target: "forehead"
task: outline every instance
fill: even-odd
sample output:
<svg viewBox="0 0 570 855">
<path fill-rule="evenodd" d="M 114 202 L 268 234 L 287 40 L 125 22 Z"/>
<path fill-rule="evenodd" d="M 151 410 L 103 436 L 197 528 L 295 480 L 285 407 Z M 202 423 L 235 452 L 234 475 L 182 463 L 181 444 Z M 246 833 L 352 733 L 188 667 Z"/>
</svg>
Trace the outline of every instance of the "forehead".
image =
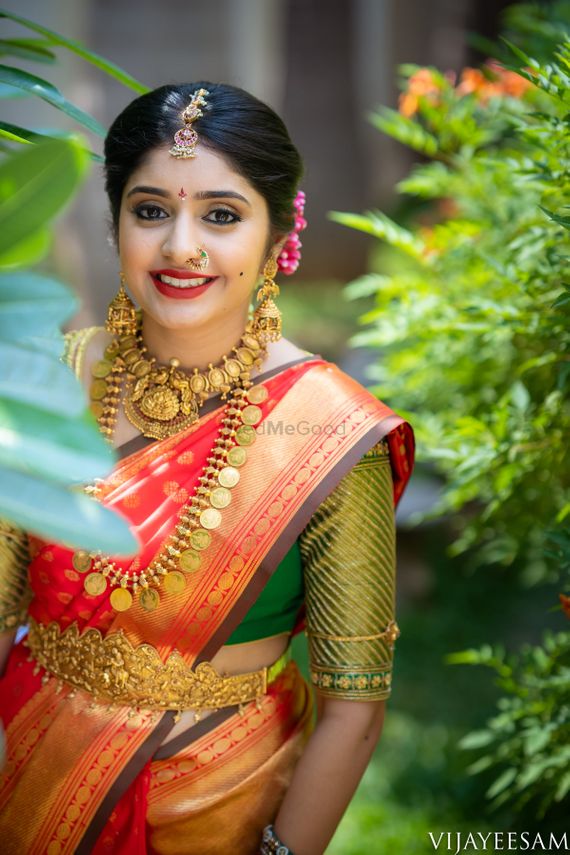
<svg viewBox="0 0 570 855">
<path fill-rule="evenodd" d="M 238 172 L 226 158 L 214 151 L 198 144 L 196 148 L 196 157 L 192 159 L 176 158 L 169 154 L 168 146 L 151 150 L 136 170 L 129 176 L 125 188 L 126 193 L 135 185 L 142 184 L 163 188 L 177 193 L 182 185 L 188 194 L 208 190 L 233 190 L 245 196 L 250 203 L 265 206 L 265 200 L 245 177 Z"/>
</svg>

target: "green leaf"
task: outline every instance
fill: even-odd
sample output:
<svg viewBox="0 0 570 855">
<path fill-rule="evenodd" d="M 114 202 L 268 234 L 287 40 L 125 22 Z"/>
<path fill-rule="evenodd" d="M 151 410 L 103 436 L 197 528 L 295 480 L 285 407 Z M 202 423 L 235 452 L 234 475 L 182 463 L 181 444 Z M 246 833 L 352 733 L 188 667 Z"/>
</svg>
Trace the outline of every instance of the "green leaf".
<svg viewBox="0 0 570 855">
<path fill-rule="evenodd" d="M 500 775 L 488 789 L 486 793 L 488 798 L 493 798 L 506 789 L 516 778 L 518 771 L 516 768 L 508 768 Z"/>
<path fill-rule="evenodd" d="M 379 275 L 381 274 L 366 274 L 351 282 L 343 289 L 343 296 L 348 300 L 357 299 L 373 295 L 381 291 L 384 286 L 389 285 L 392 281 L 391 277 Z"/>
<path fill-rule="evenodd" d="M 50 141 L 37 146 L 27 148 L 0 164 L 0 265 L 4 253 L 48 223 L 72 196 L 87 167 L 88 157 L 85 149 L 70 141 Z"/>
<path fill-rule="evenodd" d="M 554 213 L 541 205 L 537 206 L 552 220 L 570 230 L 570 217 L 564 217 Z"/>
<path fill-rule="evenodd" d="M 417 122 L 387 107 L 383 107 L 379 112 L 369 114 L 369 119 L 373 125 L 383 132 L 407 146 L 430 157 L 436 155 L 439 147 L 437 138 L 430 134 Z"/>
<path fill-rule="evenodd" d="M 0 364 L 4 365 L 0 379 L 0 395 L 3 405 L 10 407 L 11 401 L 44 411 L 60 417 L 64 412 L 66 418 L 72 419 L 81 417 L 86 407 L 86 400 L 81 386 L 69 368 L 60 361 L 59 357 L 25 344 L 14 344 L 0 341 Z M 4 424 L 11 424 L 10 410 L 6 417 Z M 29 417 L 38 418 L 38 413 L 32 412 Z M 94 442 L 102 449 L 98 437 Z M 35 431 L 35 426 L 31 426 L 30 430 Z"/>
<path fill-rule="evenodd" d="M 0 340 L 20 342 L 23 336 L 49 336 L 78 311 L 79 302 L 69 289 L 57 280 L 28 271 L 0 274 Z"/>
<path fill-rule="evenodd" d="M 460 748 L 465 750 L 472 749 L 478 749 L 486 746 L 495 741 L 495 736 L 492 732 L 485 730 L 481 730 L 479 731 L 474 731 L 461 738 L 458 744 Z"/>
<path fill-rule="evenodd" d="M 36 143 L 40 143 L 49 140 L 67 140 L 75 142 L 83 146 L 83 140 L 74 132 L 65 131 L 60 129 L 52 129 L 46 130 L 37 128 L 33 130 L 9 123 L 0 121 L 0 136 L 21 144 Z M 92 151 L 88 152 L 94 161 L 102 163 L 104 158 Z"/>
<path fill-rule="evenodd" d="M 0 127 L 0 137 L 7 140 L 11 142 L 16 142 L 22 144 L 28 144 L 28 140 L 19 135 L 18 135 L 4 127 Z M 5 123 L 0 123 L 1 124 Z"/>
<path fill-rule="evenodd" d="M 125 522 L 116 514 L 80 492 L 69 490 L 26 474 L 8 469 L 0 468 L 0 516 L 27 531 L 57 543 L 64 543 L 71 547 L 103 551 L 117 557 L 124 555 L 133 555 L 140 547 Z"/>
<path fill-rule="evenodd" d="M 28 92 L 9 85 L 1 84 L 0 82 L 0 99 L 6 100 L 23 99 L 30 98 L 32 94 Z"/>
<path fill-rule="evenodd" d="M 52 232 L 47 228 L 43 228 L 16 244 L 10 249 L 3 254 L 0 260 L 0 269 L 19 268 L 25 266 L 31 266 L 37 264 L 46 256 L 50 249 L 52 244 Z"/>
<path fill-rule="evenodd" d="M 113 455 L 110 447 L 96 429 L 96 423 L 90 414 L 74 418 L 65 411 L 49 412 L 31 404 L 0 398 L 0 465 L 63 484 L 73 483 L 78 484 L 104 476 L 112 467 Z M 53 361 L 55 381 L 60 388 L 74 378 L 65 367 Z M 78 403 L 80 386 L 72 389 Z"/>
<path fill-rule="evenodd" d="M 328 213 L 328 218 L 335 222 L 366 233 L 386 241 L 392 246 L 418 259 L 424 248 L 423 242 L 409 231 L 398 225 L 386 215 L 379 211 L 370 211 L 362 215 L 332 211 Z"/>
<path fill-rule="evenodd" d="M 84 127 L 101 137 L 105 137 L 106 131 L 93 117 L 68 101 L 57 88 L 47 81 L 27 72 L 10 66 L 0 65 L 0 82 L 18 88 L 35 95 L 66 114 L 72 118 Z"/>
<path fill-rule="evenodd" d="M 23 59 L 50 64 L 54 63 L 56 58 L 54 53 L 45 46 L 50 43 L 44 40 L 29 38 L 11 38 L 9 39 L 0 39 L 0 56 L 16 56 Z"/>
<path fill-rule="evenodd" d="M 150 90 L 118 66 L 95 53 L 88 50 L 80 43 L 69 39 L 31 20 L 4 10 L 0 10 L 0 18 L 4 17 L 14 21 L 31 30 L 45 36 L 49 44 L 64 47 L 141 95 Z"/>
</svg>

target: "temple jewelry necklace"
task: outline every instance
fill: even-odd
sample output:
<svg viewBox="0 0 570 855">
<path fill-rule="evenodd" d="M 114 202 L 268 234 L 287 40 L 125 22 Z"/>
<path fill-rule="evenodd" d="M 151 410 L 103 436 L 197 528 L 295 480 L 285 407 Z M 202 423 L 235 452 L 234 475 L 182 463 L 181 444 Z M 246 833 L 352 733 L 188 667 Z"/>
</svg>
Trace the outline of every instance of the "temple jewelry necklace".
<svg viewBox="0 0 570 855">
<path fill-rule="evenodd" d="M 159 364 L 154 357 L 148 357 L 140 327 L 135 335 L 124 335 L 113 341 L 106 349 L 103 359 L 95 363 L 92 369 L 93 379 L 91 386 L 92 410 L 99 422 L 103 433 L 110 437 L 114 430 L 120 397 L 122 381 L 126 379 L 124 410 L 129 421 L 146 437 L 161 439 L 174 435 L 189 426 L 199 418 L 199 410 L 210 393 L 221 393 L 221 399 L 226 400 L 228 393 L 239 385 L 240 377 L 254 367 L 259 368 L 266 355 L 264 343 L 255 333 L 253 319 L 250 319 L 241 338 L 241 345 L 233 348 L 231 356 L 224 355 L 217 367 L 210 363 L 205 371 L 194 368 L 191 376 L 179 368 L 179 360 L 171 358 L 169 366 Z"/>
<path fill-rule="evenodd" d="M 222 520 L 221 510 L 231 504 L 231 490 L 240 480 L 239 469 L 247 459 L 246 448 L 256 440 L 255 425 L 261 420 L 262 412 L 258 405 L 268 398 L 268 389 L 262 385 L 254 385 L 249 378 L 251 366 L 261 364 L 265 351 L 264 345 L 252 332 L 250 321 L 242 338 L 242 347 L 235 349 L 236 359 L 224 357 L 224 368 L 215 368 L 210 364 L 207 372 L 199 373 L 196 368 L 190 379 L 171 362 L 170 369 L 156 365 L 154 384 L 157 392 L 181 393 L 188 389 L 197 396 L 197 408 L 203 402 L 209 388 L 220 389 L 225 400 L 233 385 L 234 391 L 225 408 L 221 426 L 191 499 L 182 508 L 174 532 L 166 540 L 159 554 L 144 571 L 131 573 L 100 553 L 91 553 L 81 550 L 75 552 L 72 561 L 75 571 L 86 574 L 83 587 L 90 596 L 102 595 L 110 584 L 114 589 L 110 596 L 111 605 L 117 611 L 124 611 L 130 608 L 137 593 L 140 606 L 149 611 L 155 610 L 161 601 L 157 590 L 161 584 L 168 593 L 178 593 L 186 587 L 185 574 L 197 572 L 201 564 L 201 552 L 212 543 L 210 531 L 219 527 Z M 126 335 L 111 343 L 105 352 L 105 359 L 94 365 L 92 392 L 101 429 L 110 439 L 114 431 L 123 373 L 136 378 L 134 370 L 143 360 L 149 367 L 143 378 L 152 373 L 153 363 L 145 358 L 142 343 L 136 336 Z M 180 431 L 198 417 L 196 408 L 178 418 L 178 411 L 167 420 L 162 420 L 169 430 L 164 436 Z M 179 412 L 192 397 L 184 399 L 181 394 L 176 400 Z M 228 367 L 229 362 L 239 363 L 240 371 L 236 377 Z M 105 384 L 104 395 L 93 395 L 93 385 L 97 393 L 104 388 L 95 384 L 99 380 Z M 172 413 L 174 406 L 160 414 Z M 167 403 L 175 400 L 167 394 Z M 198 388 L 197 377 L 203 385 Z"/>
</svg>

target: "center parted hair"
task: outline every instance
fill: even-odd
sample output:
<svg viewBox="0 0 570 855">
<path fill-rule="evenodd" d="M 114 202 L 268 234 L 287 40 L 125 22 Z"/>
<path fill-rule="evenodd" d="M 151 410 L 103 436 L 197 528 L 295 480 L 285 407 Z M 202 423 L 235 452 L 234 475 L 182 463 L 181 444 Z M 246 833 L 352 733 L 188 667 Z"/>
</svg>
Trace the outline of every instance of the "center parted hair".
<svg viewBox="0 0 570 855">
<path fill-rule="evenodd" d="M 162 86 L 132 101 L 113 122 L 105 140 L 105 187 L 109 198 L 114 232 L 117 237 L 122 194 L 129 177 L 143 162 L 146 156 L 157 147 L 171 146 L 175 134 L 182 124 L 181 115 L 197 89 L 208 89 L 207 108 L 196 123 L 200 144 L 217 152 L 265 198 L 268 207 L 273 240 L 288 233 L 294 225 L 294 201 L 303 170 L 302 160 L 288 133 L 284 123 L 274 110 L 244 90 L 228 84 L 199 81 L 194 83 Z"/>
</svg>

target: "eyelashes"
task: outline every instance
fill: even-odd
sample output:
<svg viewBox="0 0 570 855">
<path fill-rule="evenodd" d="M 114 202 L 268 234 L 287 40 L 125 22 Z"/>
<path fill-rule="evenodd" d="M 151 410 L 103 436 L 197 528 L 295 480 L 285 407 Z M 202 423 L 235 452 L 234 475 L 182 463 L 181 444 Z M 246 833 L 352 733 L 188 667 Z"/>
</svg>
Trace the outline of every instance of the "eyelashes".
<svg viewBox="0 0 570 855">
<path fill-rule="evenodd" d="M 242 221 L 242 217 L 233 211 L 223 207 L 218 207 L 212 210 L 201 219 L 214 225 L 223 226 L 229 226 Z M 143 203 L 132 209 L 132 213 L 141 221 L 148 222 L 162 220 L 168 218 L 168 214 L 164 209 L 157 205 L 152 203 Z"/>
</svg>

